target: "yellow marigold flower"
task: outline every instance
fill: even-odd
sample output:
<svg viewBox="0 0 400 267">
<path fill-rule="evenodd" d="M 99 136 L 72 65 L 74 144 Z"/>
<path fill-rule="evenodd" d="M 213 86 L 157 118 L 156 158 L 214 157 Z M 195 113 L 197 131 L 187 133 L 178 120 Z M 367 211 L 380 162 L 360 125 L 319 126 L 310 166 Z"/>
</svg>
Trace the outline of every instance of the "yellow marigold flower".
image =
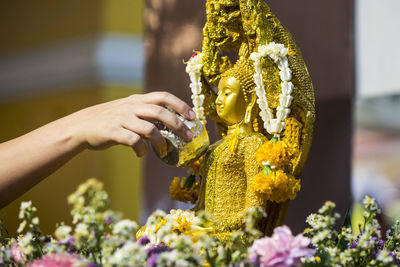
<svg viewBox="0 0 400 267">
<path fill-rule="evenodd" d="M 260 195 L 269 195 L 272 193 L 272 189 L 270 186 L 270 182 L 269 184 L 268 179 L 265 175 L 264 172 L 259 172 L 254 178 L 253 184 L 252 185 L 255 192 Z"/>
<path fill-rule="evenodd" d="M 289 174 L 287 174 L 281 170 L 274 170 L 269 173 L 268 177 L 265 176 L 264 172 L 261 172 L 255 176 L 253 182 L 252 187 L 255 193 L 261 198 L 279 203 L 283 202 L 290 199 L 294 199 L 297 193 L 300 189 L 300 180 Z"/>
<path fill-rule="evenodd" d="M 198 181 L 194 182 L 192 186 L 189 188 L 184 188 L 184 185 L 187 178 L 185 176 L 181 181 L 179 177 L 174 177 L 173 181 L 171 183 L 169 190 L 171 199 L 187 203 L 189 202 L 193 204 L 196 202 L 199 194 L 200 184 Z"/>
<path fill-rule="evenodd" d="M 291 150 L 285 142 L 281 141 L 276 142 L 268 141 L 259 148 L 256 152 L 256 159 L 259 166 L 263 166 L 263 163 L 268 163 L 268 165 L 277 167 L 278 168 L 285 166 L 289 163 L 292 156 Z"/>
</svg>

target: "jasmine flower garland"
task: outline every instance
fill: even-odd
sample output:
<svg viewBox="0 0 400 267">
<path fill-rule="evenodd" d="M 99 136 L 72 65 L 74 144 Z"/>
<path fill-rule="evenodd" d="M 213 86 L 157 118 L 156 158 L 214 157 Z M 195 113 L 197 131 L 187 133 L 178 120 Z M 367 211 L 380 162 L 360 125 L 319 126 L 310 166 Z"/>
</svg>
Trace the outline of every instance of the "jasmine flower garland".
<svg viewBox="0 0 400 267">
<path fill-rule="evenodd" d="M 189 75 L 191 83 L 190 86 L 192 93 L 192 101 L 194 106 L 193 111 L 196 113 L 197 117 L 204 126 L 206 123 L 206 118 L 205 118 L 203 105 L 205 96 L 201 92 L 202 88 L 201 79 L 201 71 L 203 64 L 202 57 L 203 57 L 202 53 L 198 53 L 193 55 L 192 56 L 187 63 L 186 71 Z"/>
<path fill-rule="evenodd" d="M 291 81 L 292 77 L 292 72 L 289 66 L 287 55 L 288 55 L 289 51 L 283 44 L 272 42 L 258 47 L 258 52 L 254 52 L 249 56 L 254 62 L 254 66 L 255 72 L 254 77 L 254 81 L 256 85 L 255 90 L 257 97 L 257 102 L 260 109 L 260 116 L 264 123 L 264 127 L 267 131 L 267 132 L 276 137 L 279 137 L 285 125 L 285 120 L 290 113 L 290 107 L 293 97 L 291 96 L 294 86 Z M 282 82 L 281 85 L 280 104 L 277 108 L 276 118 L 275 118 L 268 104 L 262 74 L 261 59 L 267 56 L 269 56 L 277 65 L 280 71 L 279 74 Z"/>
</svg>

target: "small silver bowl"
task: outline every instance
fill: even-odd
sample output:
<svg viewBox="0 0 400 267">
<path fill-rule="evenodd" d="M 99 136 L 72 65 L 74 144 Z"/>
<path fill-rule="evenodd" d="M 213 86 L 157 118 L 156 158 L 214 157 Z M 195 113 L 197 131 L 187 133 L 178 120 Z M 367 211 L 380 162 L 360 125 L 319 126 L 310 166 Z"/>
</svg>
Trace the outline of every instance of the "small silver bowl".
<svg viewBox="0 0 400 267">
<path fill-rule="evenodd" d="M 184 122 L 184 123 L 193 133 L 193 137 L 191 141 L 187 142 L 173 132 L 169 129 L 162 125 L 162 126 L 156 124 L 159 129 L 161 134 L 165 139 L 167 143 L 167 154 L 165 157 L 161 158 L 154 148 L 155 153 L 161 160 L 170 165 L 174 165 L 178 167 L 183 167 L 187 166 L 201 157 L 201 156 L 207 149 L 209 145 L 209 138 L 206 129 L 202 123 L 197 119 L 191 120 L 193 121 L 188 121 L 178 114 L 176 114 L 177 117 Z"/>
</svg>

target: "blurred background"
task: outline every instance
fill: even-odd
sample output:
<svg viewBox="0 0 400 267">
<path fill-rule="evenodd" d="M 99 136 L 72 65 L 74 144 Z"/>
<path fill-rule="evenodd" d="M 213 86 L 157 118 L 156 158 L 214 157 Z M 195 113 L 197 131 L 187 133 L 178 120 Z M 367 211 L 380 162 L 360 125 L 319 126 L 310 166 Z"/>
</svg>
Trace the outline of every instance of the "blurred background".
<svg viewBox="0 0 400 267">
<path fill-rule="evenodd" d="M 172 92 L 190 103 L 189 80 L 181 60 L 187 60 L 194 51 L 201 49 L 202 30 L 205 20 L 205 1 L 169 0 L 56 0 L 18 1 L 5 0 L 0 11 L 0 142 L 19 136 L 46 123 L 88 106 L 132 94 L 160 90 Z M 354 204 L 355 213 L 361 212 L 358 204 L 366 193 L 375 197 L 382 206 L 384 213 L 383 220 L 390 222 L 400 216 L 400 183 L 400 51 L 396 47 L 400 40 L 396 33 L 400 26 L 400 19 L 395 12 L 400 8 L 398 0 L 375 1 L 371 0 L 338 0 L 266 1 L 281 21 L 292 33 L 301 49 L 314 83 L 317 113 L 313 143 L 307 164 L 302 176 L 302 190 L 289 209 L 287 222 L 297 233 L 304 229 L 306 216 L 315 211 L 328 199 L 337 203 L 339 212 L 343 214 Z M 122 211 L 125 216 L 142 222 L 157 208 L 168 210 L 174 207 L 184 207 L 169 198 L 168 188 L 173 176 L 187 176 L 187 170 L 167 167 L 150 152 L 144 159 L 137 158 L 131 149 L 119 146 L 103 151 L 85 151 L 17 200 L 0 211 L 0 220 L 4 221 L 10 232 L 14 232 L 18 225 L 18 207 L 21 200 L 31 200 L 38 207 L 42 230 L 52 233 L 56 222 L 71 221 L 66 197 L 82 182 L 92 177 L 102 180 L 112 200 L 112 208 Z M 213 140 L 218 138 L 210 122 L 208 126 Z"/>
</svg>

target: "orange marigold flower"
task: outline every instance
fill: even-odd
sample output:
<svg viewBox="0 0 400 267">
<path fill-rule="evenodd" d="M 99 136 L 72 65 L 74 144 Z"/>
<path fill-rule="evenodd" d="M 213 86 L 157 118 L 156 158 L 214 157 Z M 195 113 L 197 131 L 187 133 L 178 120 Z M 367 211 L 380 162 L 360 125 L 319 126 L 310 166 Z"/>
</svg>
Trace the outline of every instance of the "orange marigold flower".
<svg viewBox="0 0 400 267">
<path fill-rule="evenodd" d="M 271 189 L 270 184 L 268 181 L 268 179 L 265 175 L 264 172 L 259 172 L 254 178 L 253 184 L 252 185 L 255 192 L 260 195 L 270 195 L 272 191 L 272 187 Z"/>
<path fill-rule="evenodd" d="M 287 174 L 281 170 L 274 170 L 269 173 L 268 177 L 265 176 L 264 172 L 261 172 L 255 176 L 253 182 L 252 187 L 257 196 L 266 200 L 273 201 L 279 203 L 283 202 L 290 199 L 293 200 L 296 196 L 297 192 L 300 191 L 300 180 L 289 174 Z"/>
<path fill-rule="evenodd" d="M 270 163 L 267 165 L 274 166 L 280 168 L 288 165 L 293 155 L 292 155 L 290 147 L 286 143 L 282 141 L 275 142 L 271 141 L 268 141 L 259 148 L 256 152 L 256 159 L 259 166 L 263 166 L 263 163 Z"/>
</svg>

